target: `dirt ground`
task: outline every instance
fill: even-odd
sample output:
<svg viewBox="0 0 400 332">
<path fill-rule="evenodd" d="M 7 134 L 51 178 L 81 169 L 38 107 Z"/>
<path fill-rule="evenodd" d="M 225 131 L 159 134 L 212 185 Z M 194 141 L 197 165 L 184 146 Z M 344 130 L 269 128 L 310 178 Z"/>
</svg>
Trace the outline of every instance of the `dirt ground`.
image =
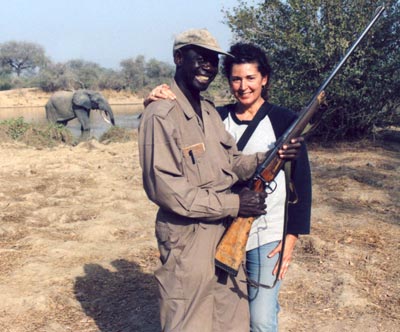
<svg viewBox="0 0 400 332">
<path fill-rule="evenodd" d="M 0 142 L 0 332 L 133 332 L 159 332 L 158 317 L 157 292 L 152 273 L 158 264 L 153 225 L 156 207 L 148 201 L 142 188 L 136 140 L 123 143 L 103 144 L 92 140 L 73 147 L 61 145 L 54 148 L 33 148 L 20 143 Z M 312 235 L 302 237 L 297 246 L 295 257 L 281 290 L 280 331 L 289 332 L 400 331 L 400 243 L 400 146 L 393 143 L 365 143 L 339 144 L 332 148 L 309 146 L 313 178 Z M 0 106 L 24 105 L 35 100 L 41 105 L 48 99 L 34 91 L 35 98 L 24 90 L 12 96 L 8 93 L 0 93 Z M 120 96 L 121 104 L 128 96 Z"/>
</svg>

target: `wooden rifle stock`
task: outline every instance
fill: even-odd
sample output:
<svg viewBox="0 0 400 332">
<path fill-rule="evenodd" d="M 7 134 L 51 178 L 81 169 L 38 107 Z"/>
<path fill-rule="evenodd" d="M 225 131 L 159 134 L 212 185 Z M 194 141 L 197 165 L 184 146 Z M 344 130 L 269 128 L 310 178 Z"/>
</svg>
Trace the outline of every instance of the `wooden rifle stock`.
<svg viewBox="0 0 400 332">
<path fill-rule="evenodd" d="M 284 161 L 278 157 L 278 152 L 281 147 L 286 144 L 292 139 L 300 136 L 319 108 L 324 99 L 325 89 L 373 25 L 384 11 L 384 5 L 377 8 L 373 18 L 358 38 L 348 50 L 342 59 L 336 66 L 330 75 L 321 85 L 311 99 L 307 106 L 300 112 L 298 117 L 277 141 L 274 148 L 270 152 L 264 162 L 259 165 L 250 183 L 250 189 L 259 192 L 264 191 L 274 180 L 278 173 L 284 167 Z M 224 234 L 216 250 L 215 259 L 216 266 L 224 270 L 230 274 L 236 276 L 246 253 L 246 245 L 250 230 L 255 217 L 236 217 Z"/>
</svg>

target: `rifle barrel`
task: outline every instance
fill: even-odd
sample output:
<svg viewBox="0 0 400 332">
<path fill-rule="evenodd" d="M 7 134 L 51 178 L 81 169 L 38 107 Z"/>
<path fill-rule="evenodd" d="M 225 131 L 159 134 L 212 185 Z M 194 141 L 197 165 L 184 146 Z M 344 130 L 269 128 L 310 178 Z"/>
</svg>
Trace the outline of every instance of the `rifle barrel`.
<svg viewBox="0 0 400 332">
<path fill-rule="evenodd" d="M 330 75 L 321 85 L 315 94 L 315 96 L 317 96 L 323 91 L 324 91 L 327 86 L 337 73 L 345 62 L 347 61 L 347 59 L 358 45 L 378 19 L 385 9 L 385 6 L 381 6 L 376 9 L 375 15 L 373 18 L 358 38 L 352 45 L 342 59 L 336 66 Z"/>
<path fill-rule="evenodd" d="M 263 170 L 274 159 L 276 154 L 281 147 L 281 145 L 288 141 L 295 132 L 295 129 L 302 126 L 304 124 L 308 123 L 314 113 L 315 112 L 310 112 L 312 106 L 317 112 L 317 108 L 315 104 L 317 98 L 325 89 L 340 69 L 354 50 L 365 36 L 386 8 L 383 6 L 379 6 L 376 10 L 373 18 L 366 27 L 357 39 L 348 50 L 344 56 L 341 60 L 336 66 L 331 73 L 320 86 L 311 99 L 308 104 L 299 114 L 297 120 L 292 123 L 286 130 L 283 134 L 275 143 L 275 145 L 271 152 L 264 162 L 259 165 L 256 171 L 254 179 L 256 179 L 258 175 L 261 175 Z"/>
<path fill-rule="evenodd" d="M 307 122 L 307 118 L 311 118 L 312 115 L 308 111 L 312 106 L 317 98 L 326 88 L 331 81 L 347 60 L 354 50 L 365 36 L 378 19 L 385 9 L 384 5 L 377 8 L 373 18 L 366 27 L 357 39 L 348 50 L 341 60 L 336 66 L 331 73 L 320 86 L 314 94 L 305 108 L 300 112 L 298 117 L 296 121 L 289 127 L 281 137 L 283 142 L 287 139 L 288 136 L 299 123 L 303 122 Z M 280 143 L 280 141 L 276 143 Z"/>
</svg>

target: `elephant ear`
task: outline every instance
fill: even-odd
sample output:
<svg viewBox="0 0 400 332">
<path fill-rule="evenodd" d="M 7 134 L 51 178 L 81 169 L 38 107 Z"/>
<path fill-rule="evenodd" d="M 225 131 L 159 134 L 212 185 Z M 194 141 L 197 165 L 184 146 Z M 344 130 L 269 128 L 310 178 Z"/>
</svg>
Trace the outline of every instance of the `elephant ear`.
<svg viewBox="0 0 400 332">
<path fill-rule="evenodd" d="M 91 104 L 90 96 L 89 95 L 86 91 L 82 90 L 79 90 L 74 93 L 72 100 L 73 105 L 84 108 L 88 110 L 90 110 L 92 105 Z"/>
</svg>

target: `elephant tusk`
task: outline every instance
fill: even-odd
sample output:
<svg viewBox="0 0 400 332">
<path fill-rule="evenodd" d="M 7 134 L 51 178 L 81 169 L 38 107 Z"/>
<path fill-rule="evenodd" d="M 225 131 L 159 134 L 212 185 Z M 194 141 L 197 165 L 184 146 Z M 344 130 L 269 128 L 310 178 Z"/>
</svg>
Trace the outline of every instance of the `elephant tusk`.
<svg viewBox="0 0 400 332">
<path fill-rule="evenodd" d="M 105 111 L 102 111 L 100 112 L 105 122 L 108 122 L 106 123 L 111 124 L 111 122 L 107 117 L 107 115 Z"/>
</svg>

